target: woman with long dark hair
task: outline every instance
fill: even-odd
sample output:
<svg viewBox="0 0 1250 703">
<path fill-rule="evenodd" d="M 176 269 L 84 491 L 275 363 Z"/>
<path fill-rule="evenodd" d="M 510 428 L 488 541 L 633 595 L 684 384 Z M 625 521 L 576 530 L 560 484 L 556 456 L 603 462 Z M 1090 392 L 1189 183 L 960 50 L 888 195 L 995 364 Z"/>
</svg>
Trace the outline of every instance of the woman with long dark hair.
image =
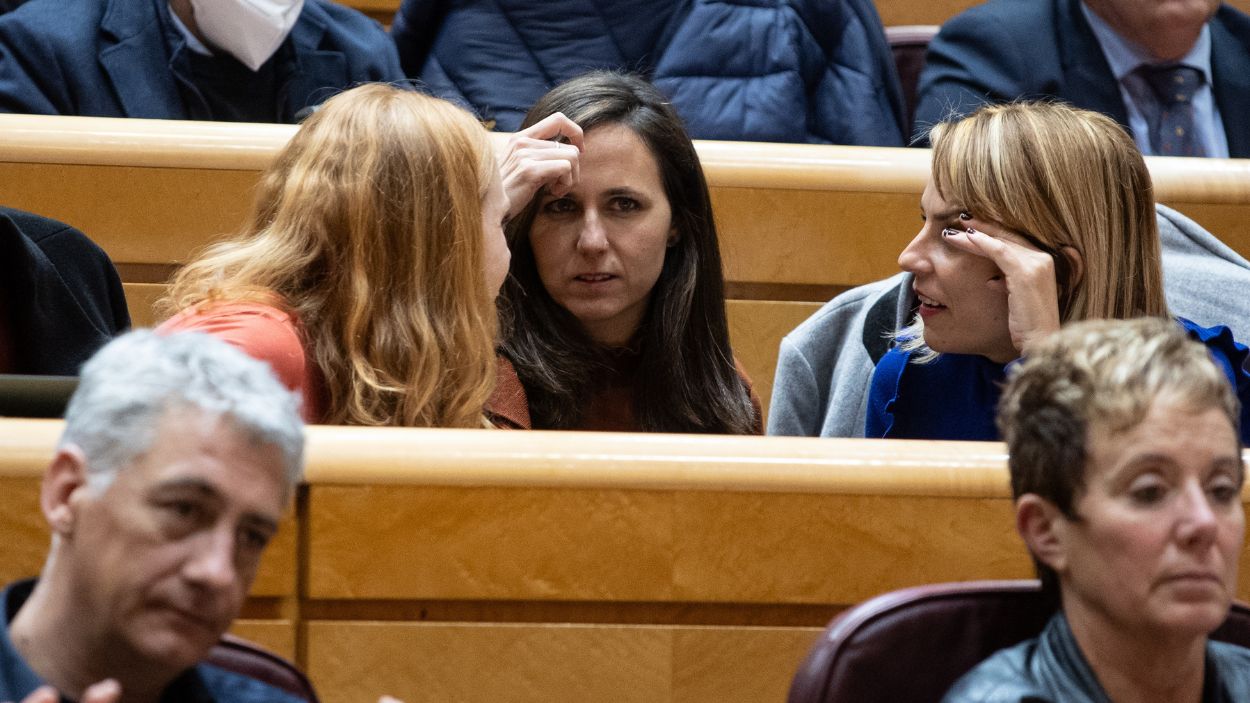
<svg viewBox="0 0 1250 703">
<path fill-rule="evenodd" d="M 576 178 L 542 189 L 506 230 L 514 261 L 501 300 L 505 332 L 503 354 L 511 361 L 528 396 L 534 428 L 746 434 L 762 432 L 759 405 L 733 355 L 729 342 L 720 254 L 707 186 L 696 152 L 675 111 L 653 86 L 634 76 L 600 72 L 579 77 L 550 91 L 528 112 L 523 129 L 561 112 L 580 126 L 584 134 Z"/>
</svg>

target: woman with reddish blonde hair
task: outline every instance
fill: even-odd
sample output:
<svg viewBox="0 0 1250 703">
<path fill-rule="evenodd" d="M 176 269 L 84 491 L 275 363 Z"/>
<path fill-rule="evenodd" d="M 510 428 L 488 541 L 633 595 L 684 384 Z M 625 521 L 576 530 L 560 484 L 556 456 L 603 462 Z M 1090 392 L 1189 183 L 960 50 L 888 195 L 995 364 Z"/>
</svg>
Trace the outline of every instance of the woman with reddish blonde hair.
<svg viewBox="0 0 1250 703">
<path fill-rule="evenodd" d="M 510 257 L 501 230 L 509 206 L 486 131 L 470 114 L 448 102 L 389 85 L 370 84 L 336 95 L 304 123 L 261 178 L 253 211 L 239 236 L 212 246 L 178 273 L 163 305 L 174 315 L 161 330 L 195 329 L 219 335 L 270 363 L 285 383 L 302 394 L 306 419 L 317 423 L 449 427 L 511 426 L 528 422 L 524 398 L 491 398 L 498 374 L 509 370 L 497 368 L 495 298 L 506 274 Z"/>
</svg>

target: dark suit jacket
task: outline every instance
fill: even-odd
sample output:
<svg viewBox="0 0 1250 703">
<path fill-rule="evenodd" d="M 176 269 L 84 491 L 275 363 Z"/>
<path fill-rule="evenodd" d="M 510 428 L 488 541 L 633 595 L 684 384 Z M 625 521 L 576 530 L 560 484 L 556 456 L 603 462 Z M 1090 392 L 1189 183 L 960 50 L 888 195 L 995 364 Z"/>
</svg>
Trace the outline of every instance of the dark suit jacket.
<svg viewBox="0 0 1250 703">
<path fill-rule="evenodd" d="M 185 41 L 168 25 L 166 0 L 33 0 L 0 17 L 0 112 L 170 119 L 188 119 L 178 82 L 189 83 Z M 338 91 L 364 81 L 394 81 L 403 79 L 394 45 L 378 23 L 355 11 L 326 0 L 307 0 L 298 21 L 275 57 L 286 95 L 285 121 L 293 121 L 303 108 L 318 104 Z"/>
<path fill-rule="evenodd" d="M 120 280 L 107 255 L 80 231 L 61 222 L 23 211 L 0 207 L 0 292 L 9 302 L 18 373 L 44 375 L 77 375 L 79 368 L 97 349 L 131 325 Z"/>
<path fill-rule="evenodd" d="M 1079 107 L 1108 114 L 1128 129 L 1126 110 L 1117 83 L 1077 0 L 990 0 L 949 20 L 929 47 L 925 68 L 920 76 L 915 121 L 917 137 L 922 137 L 930 126 L 953 115 L 964 115 L 986 102 L 1005 102 L 1020 98 L 1053 96 Z M 1222 4 L 1211 23 L 1213 94 L 1226 130 L 1230 157 L 1250 157 L 1250 17 Z"/>
</svg>

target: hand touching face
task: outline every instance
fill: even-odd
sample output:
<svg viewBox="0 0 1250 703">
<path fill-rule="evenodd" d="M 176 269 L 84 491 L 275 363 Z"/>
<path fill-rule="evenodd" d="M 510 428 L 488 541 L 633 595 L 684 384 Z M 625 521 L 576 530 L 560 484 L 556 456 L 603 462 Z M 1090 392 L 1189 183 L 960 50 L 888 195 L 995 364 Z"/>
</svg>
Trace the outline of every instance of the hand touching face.
<svg viewBox="0 0 1250 703">
<path fill-rule="evenodd" d="M 923 228 L 899 256 L 899 267 L 915 275 L 914 288 L 924 326 L 924 341 L 933 351 L 981 355 L 1004 364 L 1060 328 L 1059 285 L 1056 270 L 1059 255 L 1066 270 L 1079 272 L 1079 258 L 1070 247 L 1058 255 L 1041 250 L 1031 238 L 969 214 L 957 204 L 946 202 L 930 182 L 921 197 Z"/>
<path fill-rule="evenodd" d="M 564 194 L 549 189 L 540 196 L 539 207 L 530 230 L 530 240 L 540 280 L 553 300 L 573 314 L 595 341 L 606 346 L 626 345 L 643 319 L 653 289 L 661 273 L 669 244 L 675 241 L 671 210 L 657 162 L 648 147 L 631 129 L 618 123 L 598 127 L 586 133 L 577 182 Z"/>
</svg>

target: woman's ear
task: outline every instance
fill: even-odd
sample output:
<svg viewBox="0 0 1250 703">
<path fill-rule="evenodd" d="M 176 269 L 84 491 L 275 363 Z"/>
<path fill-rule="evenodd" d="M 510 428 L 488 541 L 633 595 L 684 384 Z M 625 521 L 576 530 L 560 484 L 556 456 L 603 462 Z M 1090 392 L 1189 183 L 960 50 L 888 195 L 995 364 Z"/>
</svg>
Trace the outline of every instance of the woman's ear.
<svg viewBox="0 0 1250 703">
<path fill-rule="evenodd" d="M 1084 265 L 1083 258 L 1078 250 L 1074 246 L 1066 245 L 1060 248 L 1061 254 L 1067 259 L 1071 269 L 1070 279 L 1068 282 L 1069 289 L 1073 288 L 1082 282 L 1084 275 Z"/>
<path fill-rule="evenodd" d="M 74 445 L 67 445 L 58 449 L 52 461 L 45 472 L 41 487 L 41 508 L 53 533 L 66 538 L 72 534 L 75 526 L 77 509 L 75 495 L 87 489 L 87 464 L 85 456 L 81 449 Z"/>
<path fill-rule="evenodd" d="M 1018 533 L 1034 557 L 1057 573 L 1063 573 L 1066 567 L 1066 529 L 1069 523 L 1058 507 L 1048 500 L 1036 494 L 1027 493 L 1016 500 L 1016 527 Z"/>
</svg>

